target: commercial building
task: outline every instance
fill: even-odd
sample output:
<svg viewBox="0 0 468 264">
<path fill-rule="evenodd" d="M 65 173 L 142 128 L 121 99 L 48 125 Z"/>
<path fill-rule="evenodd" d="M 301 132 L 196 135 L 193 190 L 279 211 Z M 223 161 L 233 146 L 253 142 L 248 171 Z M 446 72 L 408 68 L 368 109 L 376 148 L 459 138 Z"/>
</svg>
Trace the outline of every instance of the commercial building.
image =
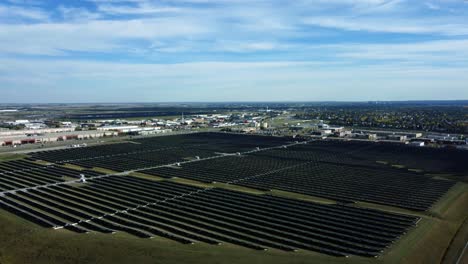
<svg viewBox="0 0 468 264">
<path fill-rule="evenodd" d="M 377 134 L 371 133 L 356 133 L 351 135 L 353 136 L 351 137 L 358 139 L 377 140 L 378 138 Z"/>
<path fill-rule="evenodd" d="M 4 130 L 0 131 L 0 137 L 24 136 L 31 135 L 38 135 L 52 133 L 72 132 L 76 129 L 73 127 L 69 127 L 65 128 L 50 128 L 34 129 L 14 130 Z"/>
<path fill-rule="evenodd" d="M 390 140 L 399 141 L 405 141 L 407 140 L 407 136 L 405 135 L 398 135 L 394 134 L 390 134 L 386 136 L 386 139 Z"/>
<path fill-rule="evenodd" d="M 394 131 L 374 130 L 368 130 L 354 129 L 353 132 L 358 133 L 371 134 L 375 134 L 381 139 L 385 139 L 402 141 L 403 137 L 404 139 L 403 141 L 407 139 L 418 138 L 422 137 L 423 134 L 420 132 L 414 132 Z"/>
<path fill-rule="evenodd" d="M 128 133 L 133 131 L 131 130 L 139 129 L 140 127 L 136 125 L 127 125 L 125 126 L 109 126 L 97 127 L 97 130 L 100 131 L 115 131 L 121 133 Z"/>
</svg>

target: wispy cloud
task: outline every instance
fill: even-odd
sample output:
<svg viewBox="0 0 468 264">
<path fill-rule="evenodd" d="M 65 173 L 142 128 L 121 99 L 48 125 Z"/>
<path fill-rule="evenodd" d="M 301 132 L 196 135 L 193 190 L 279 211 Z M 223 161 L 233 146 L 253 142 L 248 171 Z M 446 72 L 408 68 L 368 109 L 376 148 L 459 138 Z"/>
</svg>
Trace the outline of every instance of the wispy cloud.
<svg viewBox="0 0 468 264">
<path fill-rule="evenodd" d="M 366 31 L 373 32 L 394 33 L 417 34 L 435 34 L 452 36 L 461 35 L 468 35 L 468 27 L 462 22 L 458 23 L 454 22 L 448 22 L 437 24 L 435 22 L 425 21 L 417 21 L 406 19 L 399 19 L 395 20 L 391 18 L 365 18 L 343 17 L 312 17 L 304 19 L 304 24 L 322 27 L 332 28 L 350 31 Z"/>
<path fill-rule="evenodd" d="M 160 38 L 185 37 L 193 36 L 206 31 L 206 28 L 194 23 L 190 24 L 186 24 L 187 21 L 180 21 L 170 18 L 159 18 L 154 19 L 119 21 L 113 21 L 109 20 L 103 21 L 95 20 L 76 23 L 56 23 L 21 25 L 0 25 L 0 50 L 4 52 L 11 52 L 33 54 L 32 53 L 53 55 L 67 50 L 74 51 L 84 51 L 93 52 L 100 51 L 105 53 L 114 52 L 125 52 L 125 49 L 132 47 L 124 44 L 125 40 L 152 40 Z"/>
<path fill-rule="evenodd" d="M 92 12 L 85 8 L 70 7 L 64 6 L 60 6 L 56 9 L 61 15 L 62 18 L 66 21 L 72 22 L 81 21 L 86 21 L 95 20 L 101 18 L 102 16 L 101 14 L 94 12 Z"/>
<path fill-rule="evenodd" d="M 402 44 L 356 44 L 340 45 L 336 46 L 337 56 L 355 61 L 369 60 L 390 61 L 396 61 L 400 63 L 411 63 L 415 65 L 431 67 L 427 65 L 433 65 L 442 63 L 446 65 L 448 64 L 453 66 L 458 65 L 468 65 L 468 39 L 452 40 L 429 41 L 416 43 Z"/>
<path fill-rule="evenodd" d="M 159 14 L 164 13 L 177 12 L 181 11 L 181 8 L 165 6 L 161 6 L 146 4 L 139 4 L 135 6 L 123 5 L 103 4 L 98 6 L 98 10 L 104 13 L 114 15 L 121 15 L 125 14 L 140 15 Z"/>
<path fill-rule="evenodd" d="M 45 10 L 33 7 L 10 6 L 6 5 L 0 5 L 0 22 L 3 21 L 9 22 L 22 21 L 23 19 L 37 21 L 46 21 L 49 17 L 49 13 Z"/>
</svg>

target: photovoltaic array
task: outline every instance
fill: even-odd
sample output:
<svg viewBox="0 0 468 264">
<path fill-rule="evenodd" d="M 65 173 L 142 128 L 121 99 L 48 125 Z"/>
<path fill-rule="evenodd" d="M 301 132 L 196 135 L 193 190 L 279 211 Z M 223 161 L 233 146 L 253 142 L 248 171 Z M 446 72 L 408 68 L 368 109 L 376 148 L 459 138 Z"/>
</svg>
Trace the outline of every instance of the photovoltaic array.
<svg viewBox="0 0 468 264">
<path fill-rule="evenodd" d="M 0 163 L 0 207 L 38 224 L 47 227 L 83 233 L 90 232 L 111 233 L 121 231 L 140 237 L 147 238 L 158 236 L 184 243 L 204 242 L 210 244 L 230 243 L 258 250 L 272 248 L 286 251 L 309 250 L 336 256 L 377 256 L 419 222 L 419 217 L 363 208 L 352 204 L 357 201 L 376 203 L 414 210 L 427 210 L 454 185 L 453 181 L 434 179 L 426 175 L 381 164 L 375 161 L 397 162 L 408 166 L 415 165 L 410 161 L 404 163 L 405 154 L 421 161 L 419 169 L 426 171 L 443 171 L 461 172 L 464 168 L 448 159 L 447 155 L 459 155 L 446 150 L 430 150 L 430 154 L 402 146 L 330 141 L 298 142 L 291 138 L 215 133 L 198 133 L 183 135 L 135 139 L 128 142 L 82 148 L 35 152 L 28 159 Z M 261 195 L 210 187 L 196 187 L 163 178 L 185 178 L 206 183 L 220 182 L 263 190 L 265 194 Z M 271 188 L 335 200 L 335 205 L 280 197 L 268 194 Z M 152 180 L 126 175 L 131 171 L 157 176 Z M 107 175 L 94 171 L 95 166 L 121 172 Z M 82 166 L 83 170 L 70 169 L 63 164 Z M 48 161 L 49 165 L 38 164 L 32 160 Z M 432 160 L 438 160 L 440 167 L 432 166 Z M 79 183 L 83 174 L 87 183 Z"/>
</svg>

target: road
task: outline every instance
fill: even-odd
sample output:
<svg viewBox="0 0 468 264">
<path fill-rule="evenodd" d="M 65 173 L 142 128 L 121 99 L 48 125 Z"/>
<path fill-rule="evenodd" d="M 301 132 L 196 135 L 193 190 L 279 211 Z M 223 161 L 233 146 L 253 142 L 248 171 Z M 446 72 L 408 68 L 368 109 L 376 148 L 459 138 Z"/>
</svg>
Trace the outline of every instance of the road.
<svg viewBox="0 0 468 264">
<path fill-rule="evenodd" d="M 468 241 L 467 241 L 464 248 L 461 253 L 455 264 L 459 264 L 468 263 Z"/>
</svg>

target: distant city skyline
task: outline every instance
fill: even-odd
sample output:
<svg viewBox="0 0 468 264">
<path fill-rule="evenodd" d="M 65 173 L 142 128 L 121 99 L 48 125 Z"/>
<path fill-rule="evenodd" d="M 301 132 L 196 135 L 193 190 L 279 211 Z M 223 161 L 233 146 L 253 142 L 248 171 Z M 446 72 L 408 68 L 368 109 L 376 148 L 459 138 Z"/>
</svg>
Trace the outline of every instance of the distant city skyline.
<svg viewBox="0 0 468 264">
<path fill-rule="evenodd" d="M 172 102 L 317 101 L 394 101 L 417 100 L 463 100 L 468 98 L 468 2 L 461 0 L 435 0 L 419 1 L 397 0 L 303 0 L 292 1 L 258 0 L 162 0 L 158 1 L 136 0 L 37 1 L 25 0 L 0 0 L 0 103 Z"/>
</svg>

